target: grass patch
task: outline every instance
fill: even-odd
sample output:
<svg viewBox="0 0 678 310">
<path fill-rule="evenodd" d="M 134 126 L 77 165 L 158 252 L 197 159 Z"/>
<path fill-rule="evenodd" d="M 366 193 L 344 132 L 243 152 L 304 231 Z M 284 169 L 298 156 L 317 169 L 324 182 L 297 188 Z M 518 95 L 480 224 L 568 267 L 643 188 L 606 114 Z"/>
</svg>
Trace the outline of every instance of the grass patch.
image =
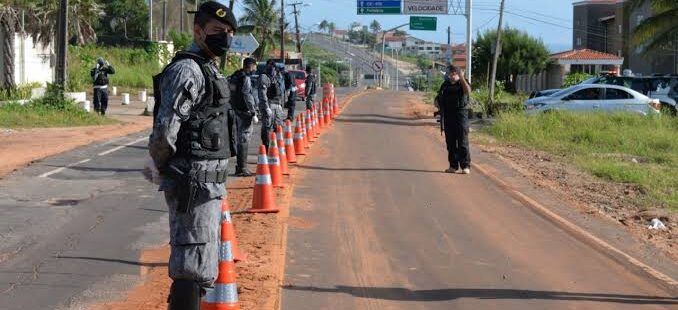
<svg viewBox="0 0 678 310">
<path fill-rule="evenodd" d="M 340 76 L 338 72 L 349 70 L 349 66 L 347 63 L 343 62 L 334 54 L 310 42 L 306 42 L 302 47 L 302 51 L 307 62 L 306 64 L 311 66 L 313 69 L 317 69 L 318 65 L 320 65 L 321 71 L 321 81 L 323 84 L 327 82 L 334 84 L 337 86 L 347 86 L 349 82 L 348 78 Z"/>
<path fill-rule="evenodd" d="M 630 183 L 640 185 L 646 195 L 639 203 L 645 206 L 662 206 L 678 212 L 678 118 L 636 115 L 628 113 L 609 114 L 601 113 L 585 113 L 555 112 L 526 117 L 523 113 L 511 113 L 501 114 L 493 125 L 483 130 L 502 141 L 563 156 L 582 169 L 602 179 L 622 183 Z"/>
<path fill-rule="evenodd" d="M 87 112 L 72 104 L 67 105 L 64 107 L 55 107 L 35 102 L 24 105 L 14 103 L 9 103 L 0 107 L 0 127 L 5 128 L 38 128 L 86 126 L 116 124 L 118 121 Z"/>
</svg>

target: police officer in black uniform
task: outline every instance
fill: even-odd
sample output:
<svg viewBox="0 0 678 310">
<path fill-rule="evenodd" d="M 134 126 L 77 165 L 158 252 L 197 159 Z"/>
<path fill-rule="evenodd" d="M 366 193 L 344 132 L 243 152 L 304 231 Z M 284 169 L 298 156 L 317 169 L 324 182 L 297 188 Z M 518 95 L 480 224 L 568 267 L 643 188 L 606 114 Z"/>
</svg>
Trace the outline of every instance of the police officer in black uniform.
<svg viewBox="0 0 678 310">
<path fill-rule="evenodd" d="M 317 90 L 317 80 L 316 75 L 312 73 L 312 69 L 310 65 L 306 65 L 306 69 L 307 76 L 305 82 L 306 109 L 312 109 L 316 94 Z"/>
<path fill-rule="evenodd" d="M 96 66 L 92 69 L 90 73 L 93 80 L 93 103 L 95 112 L 102 115 L 105 115 L 108 104 L 108 94 L 109 74 L 115 74 L 115 70 L 107 61 L 102 58 L 98 58 Z"/>
<path fill-rule="evenodd" d="M 229 79 L 231 87 L 231 103 L 236 115 L 237 137 L 237 159 L 235 171 L 235 175 L 241 177 L 248 177 L 254 175 L 247 167 L 247 161 L 248 149 L 253 129 L 253 123 L 258 123 L 257 108 L 256 91 L 252 84 L 251 76 L 256 70 L 257 61 L 253 58 L 246 58 L 243 63 L 243 68 L 235 72 Z"/>
<path fill-rule="evenodd" d="M 228 82 L 217 67 L 215 60 L 226 53 L 237 26 L 236 20 L 230 9 L 214 0 L 202 3 L 196 13 L 194 21 L 194 44 L 185 51 L 180 51 L 162 73 L 154 77 L 154 91 L 156 99 L 153 131 L 149 139 L 150 170 L 159 172 L 159 190 L 164 192 L 168 207 L 171 251 L 169 261 L 169 275 L 173 281 L 170 289 L 169 310 L 199 310 L 201 296 L 213 291 L 218 272 L 221 208 L 222 198 L 226 196 L 225 184 L 227 173 L 228 159 L 235 154 L 234 128 L 235 118 L 230 102 L 230 91 Z M 224 296 L 237 296 L 235 286 L 215 288 L 224 291 Z M 154 173 L 152 179 L 156 182 Z"/>
<path fill-rule="evenodd" d="M 471 87 L 457 67 L 451 65 L 448 67 L 447 78 L 441 86 L 436 97 L 436 101 L 439 106 L 445 134 L 448 153 L 449 168 L 444 172 L 451 173 L 458 173 L 469 174 L 471 161 L 468 137 L 469 129 L 468 111 L 469 97 L 471 93 Z"/>
</svg>

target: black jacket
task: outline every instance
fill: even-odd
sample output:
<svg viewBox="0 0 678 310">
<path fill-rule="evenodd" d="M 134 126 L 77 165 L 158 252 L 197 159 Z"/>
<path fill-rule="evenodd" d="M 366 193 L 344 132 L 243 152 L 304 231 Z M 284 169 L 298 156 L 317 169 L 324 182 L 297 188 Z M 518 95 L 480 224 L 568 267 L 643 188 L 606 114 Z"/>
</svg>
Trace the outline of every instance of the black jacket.
<svg viewBox="0 0 678 310">
<path fill-rule="evenodd" d="M 468 108 L 469 99 L 467 94 L 465 94 L 461 82 L 453 83 L 447 79 L 441 86 L 438 92 L 436 99 L 439 105 L 442 112 L 464 109 Z"/>
</svg>

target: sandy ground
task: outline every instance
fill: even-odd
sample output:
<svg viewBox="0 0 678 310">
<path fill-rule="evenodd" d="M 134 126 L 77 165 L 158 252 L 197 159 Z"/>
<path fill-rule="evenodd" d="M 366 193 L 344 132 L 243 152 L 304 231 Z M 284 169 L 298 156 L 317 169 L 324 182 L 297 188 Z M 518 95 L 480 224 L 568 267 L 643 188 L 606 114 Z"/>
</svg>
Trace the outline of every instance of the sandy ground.
<svg viewBox="0 0 678 310">
<path fill-rule="evenodd" d="M 638 185 L 609 182 L 599 179 L 582 171 L 562 157 L 544 152 L 526 149 L 518 146 L 501 143 L 489 136 L 478 132 L 472 127 L 471 143 L 483 152 L 495 155 L 523 175 L 528 177 L 535 186 L 552 191 L 583 213 L 591 215 L 598 214 L 612 219 L 618 223 L 620 227 L 628 230 L 642 240 L 648 240 L 674 260 L 678 260 L 678 247 L 676 243 L 678 236 L 678 215 L 663 209 L 643 209 L 634 204 L 634 199 L 643 194 L 641 189 Z M 407 115 L 417 118 L 432 118 L 434 107 L 423 103 L 421 98 L 416 94 L 408 94 L 410 105 Z M 648 223 L 654 218 L 658 218 L 665 223 L 668 229 L 663 231 L 647 229 Z"/>
<path fill-rule="evenodd" d="M 97 142 L 124 136 L 147 129 L 153 125 L 150 117 L 140 116 L 144 109 L 141 102 L 134 102 L 129 106 L 116 105 L 118 97 L 112 97 L 109 104 L 109 116 L 123 122 L 115 125 L 62 128 L 7 129 L 0 128 L 0 170 L 0 178 L 37 160 L 71 150 L 75 148 Z"/>
</svg>

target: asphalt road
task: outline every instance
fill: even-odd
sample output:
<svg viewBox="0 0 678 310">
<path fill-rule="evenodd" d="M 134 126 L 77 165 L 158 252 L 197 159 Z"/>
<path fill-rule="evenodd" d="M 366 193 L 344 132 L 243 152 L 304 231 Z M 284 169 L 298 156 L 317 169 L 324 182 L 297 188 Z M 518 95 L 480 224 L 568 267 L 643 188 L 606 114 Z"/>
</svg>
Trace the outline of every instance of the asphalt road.
<svg viewBox="0 0 678 310">
<path fill-rule="evenodd" d="M 396 92 L 374 92 L 355 99 L 312 150 L 312 154 L 300 168 L 304 177 L 296 186 L 292 203 L 283 294 L 282 309 L 293 310 L 352 309 L 661 309 L 677 309 L 678 298 L 665 291 L 655 282 L 630 272 L 611 259 L 569 235 L 523 205 L 487 178 L 474 171 L 469 176 L 441 173 L 447 166 L 444 147 L 438 138 L 426 131 L 430 123 L 408 119 L 403 112 L 407 102 Z"/>
<path fill-rule="evenodd" d="M 156 187 L 144 180 L 140 172 L 146 161 L 148 131 L 87 146 L 37 162 L 0 180 L 0 310 L 37 309 L 81 309 L 82 305 L 95 301 L 112 299 L 138 282 L 142 267 L 167 265 L 165 261 L 139 261 L 140 253 L 145 249 L 168 243 L 167 214 L 164 201 Z M 257 124 L 250 147 L 250 163 L 255 164 L 260 132 Z M 342 98 L 350 89 L 338 88 L 336 93 Z M 305 107 L 304 102 L 297 102 L 298 112 Z M 234 159 L 229 163 L 233 172 Z"/>
<path fill-rule="evenodd" d="M 308 37 L 309 42 L 319 46 L 337 55 L 338 60 L 348 61 L 349 59 L 355 71 L 359 72 L 359 74 L 374 74 L 378 77 L 378 73 L 373 70 L 373 63 L 380 59 L 376 55 L 363 48 L 352 45 L 337 39 L 330 39 L 327 35 L 313 34 L 309 34 Z M 395 69 L 390 63 L 385 61 L 384 64 L 384 71 L 388 74 L 394 75 Z M 365 86 L 374 84 L 378 84 L 378 80 L 364 80 L 360 80 L 359 86 Z M 400 82 L 401 89 L 405 89 L 404 78 Z M 390 77 L 394 79 L 395 75 Z M 404 74 L 400 76 L 404 77 Z"/>
</svg>

